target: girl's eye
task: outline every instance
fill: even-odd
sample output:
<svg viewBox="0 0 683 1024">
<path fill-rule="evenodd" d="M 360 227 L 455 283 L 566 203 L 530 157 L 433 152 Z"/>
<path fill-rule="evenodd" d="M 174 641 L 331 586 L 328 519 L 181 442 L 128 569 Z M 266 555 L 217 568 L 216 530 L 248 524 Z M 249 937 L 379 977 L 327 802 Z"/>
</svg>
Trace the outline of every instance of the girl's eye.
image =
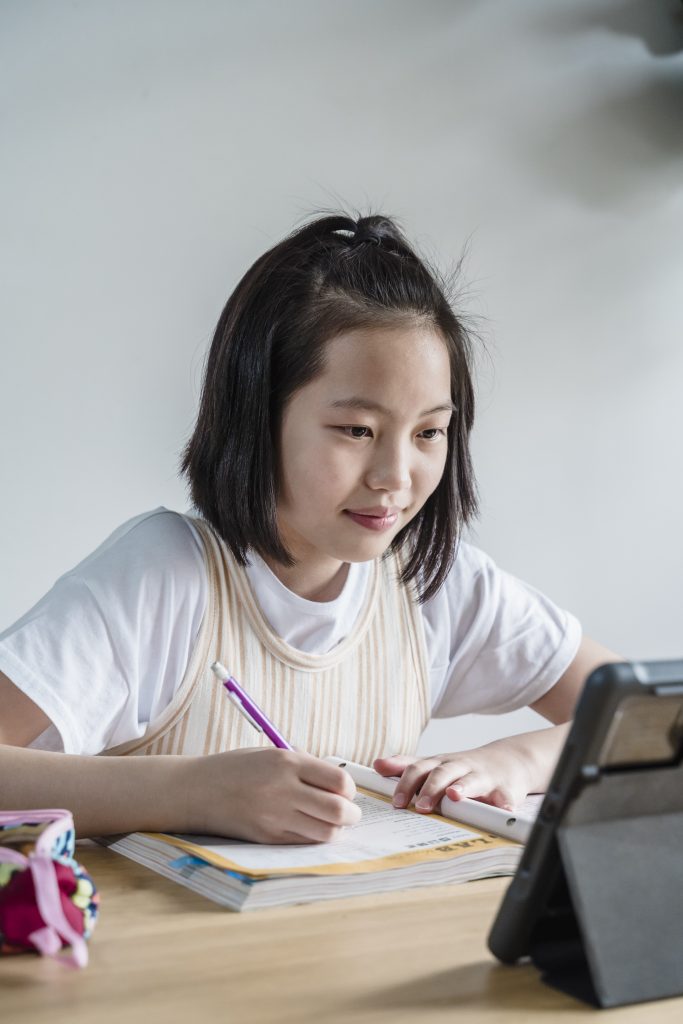
<svg viewBox="0 0 683 1024">
<path fill-rule="evenodd" d="M 370 428 L 363 426 L 347 426 L 340 428 L 349 436 L 356 439 L 362 439 L 371 436 Z"/>
<path fill-rule="evenodd" d="M 420 432 L 420 437 L 427 440 L 435 440 L 441 436 L 445 436 L 446 432 L 444 429 L 438 428 L 428 428 Z"/>
</svg>

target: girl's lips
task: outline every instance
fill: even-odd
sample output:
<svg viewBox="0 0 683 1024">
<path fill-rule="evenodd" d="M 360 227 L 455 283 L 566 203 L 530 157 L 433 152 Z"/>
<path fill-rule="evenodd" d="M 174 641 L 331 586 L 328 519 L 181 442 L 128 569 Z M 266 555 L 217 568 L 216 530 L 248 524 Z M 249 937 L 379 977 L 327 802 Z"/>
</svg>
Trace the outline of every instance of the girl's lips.
<svg viewBox="0 0 683 1024">
<path fill-rule="evenodd" d="M 367 529 L 379 532 L 389 529 L 395 525 L 398 517 L 398 513 L 394 512 L 384 515 L 377 515 L 354 512 L 350 510 L 345 510 L 345 514 L 355 523 Z"/>
</svg>

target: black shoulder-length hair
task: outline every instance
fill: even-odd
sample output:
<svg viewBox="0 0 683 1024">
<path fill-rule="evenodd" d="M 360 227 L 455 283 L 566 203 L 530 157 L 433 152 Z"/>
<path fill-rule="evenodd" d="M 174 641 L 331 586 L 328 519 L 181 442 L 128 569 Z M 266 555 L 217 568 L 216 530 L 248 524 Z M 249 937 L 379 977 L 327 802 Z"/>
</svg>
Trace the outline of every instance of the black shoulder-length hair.
<svg viewBox="0 0 683 1024">
<path fill-rule="evenodd" d="M 239 564 L 245 564 L 249 548 L 289 566 L 294 562 L 278 531 L 277 518 L 279 436 L 284 407 L 293 394 L 323 370 L 326 342 L 351 330 L 421 325 L 433 328 L 447 345 L 450 363 L 451 395 L 455 410 L 448 429 L 448 457 L 441 481 L 417 515 L 396 536 L 390 548 L 403 550 L 402 584 L 414 581 L 421 602 L 436 594 L 452 566 L 462 529 L 477 512 L 477 496 L 468 443 L 474 414 L 471 338 L 446 297 L 447 289 L 436 271 L 414 251 L 393 219 L 377 215 L 355 219 L 342 215 L 324 215 L 313 219 L 262 255 L 240 280 L 219 318 L 208 357 L 196 427 L 183 453 L 181 468 L 188 478 L 193 504 L 229 547 Z"/>
</svg>

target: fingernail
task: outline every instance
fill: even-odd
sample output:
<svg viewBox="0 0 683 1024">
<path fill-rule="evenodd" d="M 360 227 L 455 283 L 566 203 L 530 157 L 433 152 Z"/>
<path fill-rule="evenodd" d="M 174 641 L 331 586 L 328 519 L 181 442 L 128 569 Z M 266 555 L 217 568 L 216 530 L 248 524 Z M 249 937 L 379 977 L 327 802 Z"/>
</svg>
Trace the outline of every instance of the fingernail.
<svg viewBox="0 0 683 1024">
<path fill-rule="evenodd" d="M 405 794 L 401 793 L 396 793 L 393 798 L 393 806 L 397 808 L 404 808 L 407 804 L 407 799 Z"/>
<path fill-rule="evenodd" d="M 423 796 L 417 800 L 416 804 L 416 808 L 422 810 L 430 810 L 432 807 L 432 801 L 429 797 Z"/>
</svg>

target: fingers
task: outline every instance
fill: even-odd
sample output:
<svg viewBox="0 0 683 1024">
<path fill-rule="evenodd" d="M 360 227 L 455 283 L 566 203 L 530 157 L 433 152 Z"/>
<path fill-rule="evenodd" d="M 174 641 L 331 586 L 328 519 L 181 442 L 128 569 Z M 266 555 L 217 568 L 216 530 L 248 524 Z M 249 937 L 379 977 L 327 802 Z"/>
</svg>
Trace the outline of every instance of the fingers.
<svg viewBox="0 0 683 1024">
<path fill-rule="evenodd" d="M 355 825 L 361 815 L 360 809 L 354 802 L 356 788 L 351 776 L 342 769 L 305 753 L 271 748 L 245 749 L 193 759 L 193 790 L 198 794 L 194 803 L 205 805 L 207 792 L 214 794 L 208 811 L 203 811 L 199 819 L 201 826 L 193 831 L 226 835 L 257 842 L 270 843 L 325 841 L 336 837 L 344 827 Z"/>
<path fill-rule="evenodd" d="M 296 804 L 288 809 L 281 808 L 279 814 L 272 815 L 267 829 L 268 837 L 265 841 L 273 843 L 316 843 L 331 842 L 339 838 L 343 829 L 355 825 L 361 818 L 361 808 L 345 797 L 305 784 L 293 794 Z"/>
<path fill-rule="evenodd" d="M 356 795 L 356 785 L 348 772 L 341 768 L 309 755 L 303 755 L 299 776 L 301 781 L 312 787 L 337 794 L 349 801 L 353 801 Z"/>
<path fill-rule="evenodd" d="M 297 794 L 295 810 L 318 820 L 337 829 L 356 825 L 361 817 L 361 811 L 359 806 L 342 796 L 311 787 L 307 787 Z"/>
<path fill-rule="evenodd" d="M 344 797 L 307 786 L 303 786 L 291 794 L 294 805 L 279 800 L 269 806 L 262 806 L 255 818 L 256 832 L 244 837 L 271 844 L 296 843 L 316 843 L 331 842 L 338 839 L 345 828 L 355 825 L 361 818 L 361 808 Z"/>
<path fill-rule="evenodd" d="M 312 839 L 294 832 L 284 832 L 272 840 L 272 845 L 311 845 Z"/>
<path fill-rule="evenodd" d="M 495 788 L 495 783 L 490 774 L 480 770 L 469 770 L 455 781 L 447 786 L 444 794 L 454 801 L 465 798 L 478 799 L 484 802 L 494 803 L 493 794 L 498 794 L 502 799 L 502 789 Z M 497 805 L 503 807 L 502 803 Z"/>
<path fill-rule="evenodd" d="M 385 777 L 390 776 L 400 776 L 406 767 L 412 763 L 414 759 L 406 755 L 392 755 L 375 759 L 373 763 L 373 767 L 377 773 Z"/>
<path fill-rule="evenodd" d="M 289 824 L 292 832 L 303 837 L 305 842 L 325 843 L 334 841 L 340 838 L 343 826 L 332 823 L 301 811 L 296 811 L 291 815 Z"/>
<path fill-rule="evenodd" d="M 394 807 L 406 807 L 419 792 L 415 804 L 417 811 L 431 812 L 442 798 L 448 786 L 457 782 L 471 770 L 464 762 L 452 761 L 443 763 L 437 758 L 426 758 L 410 763 L 404 769 L 393 796 Z"/>
<path fill-rule="evenodd" d="M 491 778 L 482 773 L 472 772 L 460 780 L 457 784 L 447 787 L 446 794 L 450 799 L 456 801 L 465 797 L 480 800 L 506 810 L 514 810 L 527 796 L 526 790 L 515 785 L 494 785 Z"/>
<path fill-rule="evenodd" d="M 399 754 L 375 759 L 372 766 L 379 774 L 385 777 L 398 776 L 399 778 L 392 798 L 394 807 L 401 808 L 408 806 L 418 791 L 423 791 L 425 782 L 429 777 L 431 772 L 439 766 L 439 758 L 431 758 L 416 760 L 406 755 Z M 418 809 L 432 810 L 437 795 L 427 790 L 427 803 Z M 452 776 L 444 784 L 444 789 L 447 782 L 452 781 Z"/>
<path fill-rule="evenodd" d="M 353 801 L 356 795 L 356 786 L 350 775 L 342 769 L 309 755 L 298 755 L 298 772 L 299 784 L 293 793 L 293 806 L 287 822 L 287 833 L 301 838 L 291 841 L 316 842 L 330 842 L 338 838 L 343 828 L 355 825 L 361 819 L 361 810 Z"/>
<path fill-rule="evenodd" d="M 401 764 L 401 773 L 393 797 L 393 805 L 398 808 L 407 807 L 415 797 L 415 809 L 428 814 L 438 808 L 444 795 L 455 801 L 466 797 L 482 800 L 506 809 L 511 809 L 525 798 L 526 790 L 512 772 L 506 772 L 503 781 L 499 769 L 488 770 L 486 762 L 482 763 L 482 758 L 463 755 L 440 755 L 412 761 L 404 756 L 381 759 L 383 766 L 391 765 L 395 775 L 397 765 Z M 374 764 L 378 770 L 378 762 Z"/>
</svg>

